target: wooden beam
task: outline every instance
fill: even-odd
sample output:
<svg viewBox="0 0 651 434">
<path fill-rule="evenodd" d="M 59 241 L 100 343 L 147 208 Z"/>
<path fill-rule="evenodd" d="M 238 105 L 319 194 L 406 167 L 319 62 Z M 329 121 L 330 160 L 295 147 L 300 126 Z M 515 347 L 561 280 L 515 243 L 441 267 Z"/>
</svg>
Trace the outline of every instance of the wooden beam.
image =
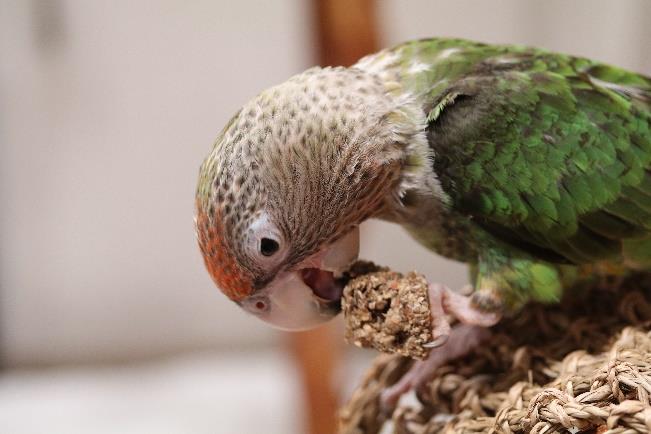
<svg viewBox="0 0 651 434">
<path fill-rule="evenodd" d="M 316 34 L 318 63 L 323 66 L 351 65 L 365 55 L 378 51 L 378 39 L 375 0 L 314 0 L 314 17 Z"/>
</svg>

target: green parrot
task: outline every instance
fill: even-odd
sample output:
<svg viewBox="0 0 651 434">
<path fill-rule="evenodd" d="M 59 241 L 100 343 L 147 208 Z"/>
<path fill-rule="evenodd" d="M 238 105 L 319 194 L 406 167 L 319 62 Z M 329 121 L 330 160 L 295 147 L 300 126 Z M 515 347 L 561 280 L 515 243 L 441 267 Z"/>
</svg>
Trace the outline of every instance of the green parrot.
<svg viewBox="0 0 651 434">
<path fill-rule="evenodd" d="M 403 392 L 421 383 L 435 367 L 452 357 L 463 355 L 486 338 L 486 328 L 530 300 L 555 302 L 573 279 L 595 270 L 611 272 L 651 269 L 651 78 L 603 63 L 525 46 L 491 45 L 466 40 L 433 38 L 408 42 L 363 58 L 350 68 L 312 68 L 256 96 L 227 123 L 201 168 L 196 199 L 196 231 L 205 263 L 216 285 L 243 309 L 282 329 L 310 328 L 337 314 L 344 282 L 342 272 L 358 256 L 360 222 L 373 217 L 400 224 L 421 243 L 441 255 L 471 265 L 473 293 L 464 297 L 440 284 L 430 284 L 434 341 L 430 359 L 415 364 L 411 371 L 382 397 L 389 408 Z M 454 315 L 462 324 L 451 328 L 443 314 Z"/>
</svg>

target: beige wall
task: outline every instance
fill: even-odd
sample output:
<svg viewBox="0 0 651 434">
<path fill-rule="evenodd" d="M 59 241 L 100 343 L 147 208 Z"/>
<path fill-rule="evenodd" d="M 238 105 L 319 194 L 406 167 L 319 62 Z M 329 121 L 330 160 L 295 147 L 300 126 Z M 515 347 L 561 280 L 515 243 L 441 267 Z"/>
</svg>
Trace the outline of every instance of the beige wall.
<svg viewBox="0 0 651 434">
<path fill-rule="evenodd" d="M 516 43 L 533 45 L 572 54 L 585 56 L 609 62 L 643 72 L 651 73 L 651 2 L 644 0 L 493 0 L 489 1 L 473 0 L 412 0 L 405 2 L 398 0 L 379 0 L 382 20 L 388 43 L 395 43 L 407 39 L 426 37 L 432 35 L 462 37 L 497 43 Z"/>
<path fill-rule="evenodd" d="M 274 335 L 259 323 L 243 315 L 214 289 L 203 268 L 192 233 L 192 208 L 197 169 L 217 132 L 237 107 L 260 90 L 309 66 L 311 55 L 306 1 L 292 0 L 220 2 L 210 1 L 39 1 L 7 0 L 0 3 L 0 195 L 0 324 L 2 357 L 9 364 L 101 360 L 157 354 L 187 348 L 232 347 L 268 343 Z M 651 32 L 646 24 L 651 13 L 650 1 L 468 1 L 379 1 L 385 44 L 431 35 L 470 37 L 487 41 L 527 43 L 601 59 L 651 73 Z M 398 268 L 425 270 L 430 277 L 457 287 L 466 281 L 463 266 L 435 259 L 391 225 L 373 223 L 365 228 L 364 255 Z"/>
<path fill-rule="evenodd" d="M 160 353 L 176 349 L 268 341 L 269 330 L 246 317 L 216 291 L 203 268 L 193 234 L 193 199 L 198 168 L 218 131 L 239 106 L 262 89 L 310 66 L 305 3 L 299 0 L 218 2 L 212 1 L 61 1 L 60 32 L 54 44 L 39 44 L 34 27 L 37 1 L 3 1 L 0 16 L 0 82 L 2 123 L 0 236 L 2 240 L 0 263 L 2 354 L 9 363 L 90 360 Z"/>
</svg>

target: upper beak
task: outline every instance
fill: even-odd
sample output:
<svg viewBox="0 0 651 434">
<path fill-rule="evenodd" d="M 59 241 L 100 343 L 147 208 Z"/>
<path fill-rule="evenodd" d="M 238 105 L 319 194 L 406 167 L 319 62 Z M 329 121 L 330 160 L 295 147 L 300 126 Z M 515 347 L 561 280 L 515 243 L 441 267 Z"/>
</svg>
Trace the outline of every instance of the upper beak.
<svg viewBox="0 0 651 434">
<path fill-rule="evenodd" d="M 334 317 L 340 312 L 341 306 L 340 300 L 345 283 L 341 277 L 343 273 L 352 262 L 356 260 L 359 252 L 359 228 L 357 226 L 346 235 L 308 258 L 296 267 L 296 270 L 279 273 L 273 281 L 260 291 L 258 296 L 265 297 L 268 304 L 264 310 L 255 312 L 258 317 L 275 327 L 286 330 L 303 330 L 312 328 Z"/>
</svg>

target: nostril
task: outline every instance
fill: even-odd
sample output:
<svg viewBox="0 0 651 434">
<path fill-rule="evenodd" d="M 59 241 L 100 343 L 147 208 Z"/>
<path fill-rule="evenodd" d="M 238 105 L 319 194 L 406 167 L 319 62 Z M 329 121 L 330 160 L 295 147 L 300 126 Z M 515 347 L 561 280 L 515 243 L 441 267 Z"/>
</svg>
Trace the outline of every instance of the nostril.
<svg viewBox="0 0 651 434">
<path fill-rule="evenodd" d="M 256 297 L 247 301 L 246 305 L 246 309 L 250 312 L 257 315 L 269 311 L 271 306 L 269 300 L 265 297 Z"/>
</svg>

